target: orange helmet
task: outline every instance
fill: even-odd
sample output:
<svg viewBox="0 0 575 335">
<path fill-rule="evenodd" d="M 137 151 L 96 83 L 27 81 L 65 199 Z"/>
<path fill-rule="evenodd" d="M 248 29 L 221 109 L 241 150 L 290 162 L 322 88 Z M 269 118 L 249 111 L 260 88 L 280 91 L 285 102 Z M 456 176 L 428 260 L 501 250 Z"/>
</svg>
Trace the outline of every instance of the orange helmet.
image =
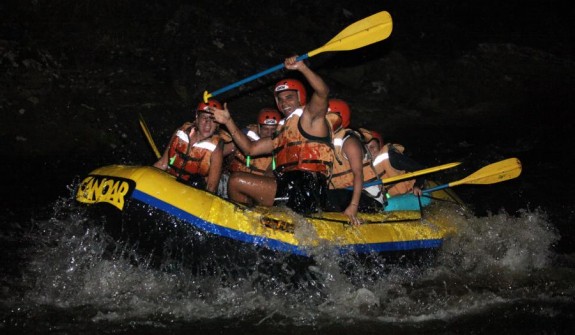
<svg viewBox="0 0 575 335">
<path fill-rule="evenodd" d="M 307 100 L 306 91 L 305 87 L 299 80 L 293 79 L 283 79 L 276 84 L 274 90 L 274 96 L 277 102 L 277 96 L 280 92 L 292 90 L 297 92 L 300 103 L 302 106 L 306 104 Z"/>
<path fill-rule="evenodd" d="M 258 124 L 263 125 L 277 125 L 282 118 L 282 116 L 280 112 L 276 109 L 272 108 L 263 108 L 259 112 L 257 120 Z"/>
<path fill-rule="evenodd" d="M 328 113 L 335 113 L 339 114 L 342 120 L 341 127 L 345 128 L 349 127 L 350 123 L 351 116 L 351 112 L 348 104 L 344 101 L 340 99 L 330 99 L 328 102 Z"/>
<path fill-rule="evenodd" d="M 208 99 L 208 101 L 209 102 L 205 103 L 203 101 L 199 103 L 196 109 L 196 113 L 199 112 L 206 112 L 208 108 L 208 107 L 212 107 L 220 109 L 224 109 L 223 108 L 220 102 L 214 99 Z"/>
</svg>

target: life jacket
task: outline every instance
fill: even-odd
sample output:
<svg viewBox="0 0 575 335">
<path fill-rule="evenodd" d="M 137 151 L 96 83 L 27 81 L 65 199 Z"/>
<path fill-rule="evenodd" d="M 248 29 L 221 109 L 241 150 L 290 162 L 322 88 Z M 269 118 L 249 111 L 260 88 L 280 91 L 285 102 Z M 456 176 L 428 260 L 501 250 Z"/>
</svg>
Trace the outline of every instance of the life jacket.
<svg viewBox="0 0 575 335">
<path fill-rule="evenodd" d="M 212 153 L 216 150 L 221 140 L 220 136 L 216 134 L 191 144 L 191 139 L 193 135 L 197 130 L 193 125 L 186 124 L 177 130 L 171 141 L 168 157 L 169 157 L 167 172 L 175 176 L 181 180 L 188 181 L 192 175 L 199 175 L 205 177 L 209 175 L 210 162 Z"/>
<path fill-rule="evenodd" d="M 246 156 L 240 151 L 242 150 L 237 150 L 230 164 L 229 168 L 231 172 L 241 171 L 255 174 L 260 175 L 264 175 L 268 168 L 272 162 L 272 155 L 263 155 L 255 157 Z M 247 130 L 246 134 L 250 140 L 255 141 L 260 139 L 257 129 L 258 129 L 258 125 L 253 124 L 246 126 Z"/>
<path fill-rule="evenodd" d="M 326 125 L 330 130 L 329 135 L 325 137 L 316 137 L 305 133 L 300 124 L 300 120 L 303 110 L 301 107 L 293 112 L 290 116 L 280 122 L 276 131 L 272 137 L 274 144 L 274 148 L 273 152 L 275 163 L 275 171 L 280 173 L 285 172 L 301 170 L 302 171 L 318 172 L 330 177 L 332 169 L 334 156 L 332 140 L 332 135 L 331 127 L 326 119 Z"/>
<path fill-rule="evenodd" d="M 407 171 L 394 169 L 389 160 L 389 151 L 391 146 L 402 155 L 405 150 L 403 146 L 398 144 L 385 144 L 377 155 L 373 159 L 372 164 L 379 178 L 384 179 L 407 173 L 405 172 Z M 412 191 L 415 183 L 415 178 L 410 180 L 402 181 L 385 186 L 388 194 L 391 196 L 408 193 Z"/>
<path fill-rule="evenodd" d="M 350 136 L 354 136 L 359 139 L 360 135 L 356 132 L 354 130 L 341 128 L 334 135 L 334 151 L 335 159 L 332 176 L 329 185 L 329 189 L 341 189 L 353 186 L 353 174 L 350 163 L 343 151 L 343 146 L 345 142 Z M 363 182 L 369 182 L 377 179 L 377 175 L 372 165 L 368 155 L 364 154 L 363 163 Z M 366 153 L 366 149 L 362 151 Z"/>
</svg>

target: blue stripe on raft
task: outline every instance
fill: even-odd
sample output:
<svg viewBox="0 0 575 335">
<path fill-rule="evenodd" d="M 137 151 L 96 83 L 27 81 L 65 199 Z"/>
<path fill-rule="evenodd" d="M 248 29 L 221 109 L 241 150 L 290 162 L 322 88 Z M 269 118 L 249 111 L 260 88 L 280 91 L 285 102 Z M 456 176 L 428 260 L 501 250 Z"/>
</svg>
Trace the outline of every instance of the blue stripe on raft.
<svg viewBox="0 0 575 335">
<path fill-rule="evenodd" d="M 309 253 L 303 248 L 287 243 L 264 237 L 250 235 L 236 230 L 223 227 L 202 219 L 154 197 L 135 189 L 132 195 L 133 198 L 163 211 L 187 222 L 207 232 L 237 240 L 244 242 L 266 247 L 273 250 L 290 253 L 302 256 L 309 256 Z M 347 245 L 338 248 L 339 254 L 345 254 L 350 252 L 363 253 L 423 249 L 436 248 L 442 245 L 442 239 L 432 239 L 430 240 L 421 240 L 380 243 Z"/>
<path fill-rule="evenodd" d="M 309 256 L 306 252 L 297 246 L 264 237 L 250 235 L 236 230 L 223 227 L 202 219 L 154 197 L 138 190 L 134 190 L 132 197 L 149 205 L 159 209 L 169 214 L 185 221 L 207 232 L 245 242 L 263 246 L 274 250 L 291 253 L 303 256 Z"/>
</svg>

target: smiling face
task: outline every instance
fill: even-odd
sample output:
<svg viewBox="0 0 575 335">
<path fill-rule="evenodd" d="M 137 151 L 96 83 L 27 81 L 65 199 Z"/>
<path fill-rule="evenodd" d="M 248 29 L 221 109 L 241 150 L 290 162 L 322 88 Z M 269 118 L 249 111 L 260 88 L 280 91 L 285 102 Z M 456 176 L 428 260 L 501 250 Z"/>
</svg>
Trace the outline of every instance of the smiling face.
<svg viewBox="0 0 575 335">
<path fill-rule="evenodd" d="M 301 106 L 299 98 L 297 91 L 293 90 L 288 90 L 280 92 L 276 96 L 276 101 L 278 109 L 287 117 L 294 111 Z"/>
<path fill-rule="evenodd" d="M 216 130 L 218 125 L 215 121 L 214 116 L 210 113 L 198 111 L 196 122 L 196 126 L 201 137 L 204 138 L 211 136 Z"/>
</svg>

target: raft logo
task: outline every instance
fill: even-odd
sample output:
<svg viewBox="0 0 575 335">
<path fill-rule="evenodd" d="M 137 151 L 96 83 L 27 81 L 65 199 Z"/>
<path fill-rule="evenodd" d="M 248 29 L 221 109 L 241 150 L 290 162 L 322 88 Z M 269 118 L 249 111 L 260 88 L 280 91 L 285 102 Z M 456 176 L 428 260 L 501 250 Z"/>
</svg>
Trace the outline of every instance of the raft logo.
<svg viewBox="0 0 575 335">
<path fill-rule="evenodd" d="M 123 210 L 125 200 L 131 193 L 135 186 L 135 182 L 131 180 L 116 177 L 102 176 L 88 176 L 81 182 L 76 195 L 76 200 L 80 202 L 90 204 L 102 202 L 111 204 L 121 210 Z"/>
</svg>

